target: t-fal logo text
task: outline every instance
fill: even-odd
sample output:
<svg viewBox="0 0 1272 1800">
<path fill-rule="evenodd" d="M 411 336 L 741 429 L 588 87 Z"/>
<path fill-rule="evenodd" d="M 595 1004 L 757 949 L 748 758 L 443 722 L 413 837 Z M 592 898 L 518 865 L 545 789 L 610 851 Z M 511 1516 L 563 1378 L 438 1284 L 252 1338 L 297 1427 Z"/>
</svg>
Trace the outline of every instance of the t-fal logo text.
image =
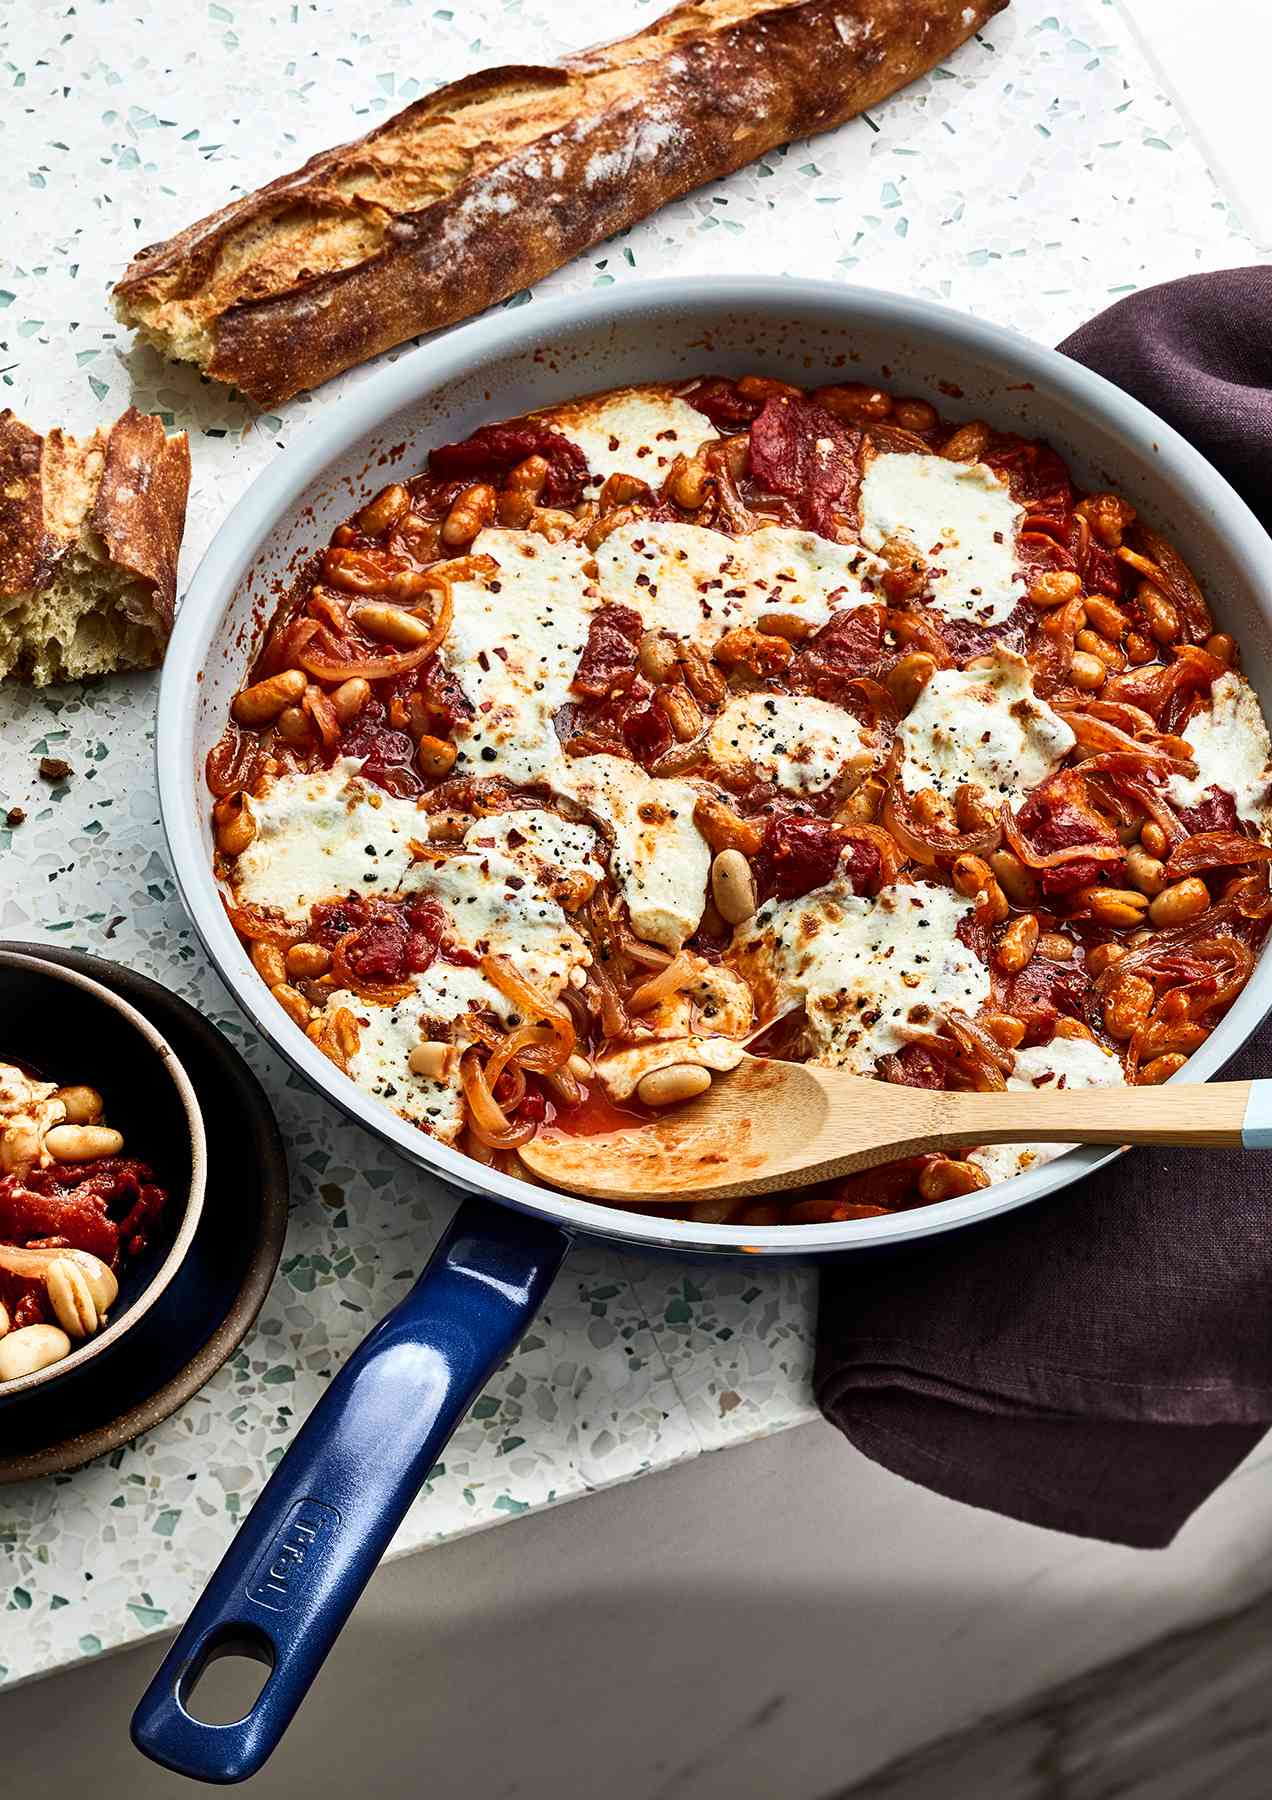
<svg viewBox="0 0 1272 1800">
<path fill-rule="evenodd" d="M 286 1612 L 295 1604 L 304 1588 L 306 1576 L 322 1558 L 332 1530 L 339 1522 L 340 1514 L 323 1503 L 307 1499 L 296 1504 L 257 1568 L 248 1590 L 249 1598 L 265 1608 L 277 1612 Z"/>
</svg>

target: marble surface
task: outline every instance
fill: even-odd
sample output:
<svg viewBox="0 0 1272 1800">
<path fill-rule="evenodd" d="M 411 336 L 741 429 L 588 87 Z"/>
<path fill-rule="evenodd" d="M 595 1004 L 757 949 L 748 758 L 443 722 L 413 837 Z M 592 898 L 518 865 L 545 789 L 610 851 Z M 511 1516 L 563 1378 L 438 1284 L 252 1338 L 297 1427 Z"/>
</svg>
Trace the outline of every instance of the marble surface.
<svg viewBox="0 0 1272 1800">
<path fill-rule="evenodd" d="M 927 1745 L 826 1800 L 947 1800 L 950 1795 L 975 1795 L 978 1800 L 1266 1800 L 1272 1751 L 1272 1728 L 1267 1697 L 1272 1668 L 1272 1601 L 1266 1597 L 1241 1611 L 1172 1635 L 1147 1648 L 1086 1673 L 1013 1710 L 992 1715 L 968 1731 Z"/>
<path fill-rule="evenodd" d="M 0 1490 L 0 1677 L 10 1683 L 148 1637 L 180 1619 L 324 1381 L 424 1261 L 453 1204 L 303 1089 L 249 1033 L 194 944 L 165 863 L 149 772 L 153 677 L 0 696 L 0 800 L 29 814 L 18 829 L 0 828 L 0 934 L 105 951 L 170 984 L 211 1014 L 267 1082 L 291 1149 L 295 1203 L 281 1273 L 256 1329 L 230 1365 L 173 1420 L 101 1463 L 68 1478 Z M 135 346 L 110 318 L 107 286 L 132 251 L 482 62 L 550 55 L 596 36 L 591 10 L 576 0 L 469 0 L 461 8 L 371 0 L 358 7 L 259 0 L 176 9 L 153 0 L 70 8 L 60 0 L 0 0 L 0 144 L 16 198 L 0 248 L 0 400 L 37 426 L 91 427 L 133 402 L 190 431 L 196 469 L 183 567 L 191 569 L 225 511 L 277 451 L 367 376 L 360 370 L 270 416 Z M 550 278 L 537 292 L 564 292 L 668 274 L 785 270 L 925 294 L 1051 341 L 1119 294 L 1169 276 L 1253 259 L 1251 243 L 1111 0 L 1019 0 L 944 69 L 836 134 L 791 148 L 677 204 Z M 785 1268 L 708 1269 L 583 1247 L 564 1268 L 541 1319 L 468 1416 L 394 1545 L 399 1554 L 808 1419 L 814 1276 Z M 613 33 L 637 26 L 653 8 L 619 0 L 605 16 Z M 66 758 L 75 774 L 51 789 L 35 770 L 43 753 Z"/>
</svg>

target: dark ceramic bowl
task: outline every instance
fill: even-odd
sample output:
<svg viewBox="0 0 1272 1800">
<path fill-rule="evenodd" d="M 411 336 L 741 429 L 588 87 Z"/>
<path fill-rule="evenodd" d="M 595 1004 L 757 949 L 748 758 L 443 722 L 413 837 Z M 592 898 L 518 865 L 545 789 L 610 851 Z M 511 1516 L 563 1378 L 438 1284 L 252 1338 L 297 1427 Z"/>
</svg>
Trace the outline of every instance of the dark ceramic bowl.
<svg viewBox="0 0 1272 1800">
<path fill-rule="evenodd" d="M 171 1046 L 138 1011 L 100 984 L 79 973 L 0 947 L 0 1060 L 19 1060 L 60 1084 L 90 1084 L 103 1094 L 106 1120 L 123 1134 L 126 1152 L 151 1164 L 170 1198 L 145 1250 L 118 1269 L 120 1291 L 105 1328 L 76 1346 L 66 1358 L 30 1374 L 0 1385 L 0 1409 L 12 1397 L 49 1384 L 105 1355 L 143 1317 L 174 1277 L 193 1239 L 205 1198 L 206 1150 L 202 1116 L 191 1082 Z"/>
</svg>

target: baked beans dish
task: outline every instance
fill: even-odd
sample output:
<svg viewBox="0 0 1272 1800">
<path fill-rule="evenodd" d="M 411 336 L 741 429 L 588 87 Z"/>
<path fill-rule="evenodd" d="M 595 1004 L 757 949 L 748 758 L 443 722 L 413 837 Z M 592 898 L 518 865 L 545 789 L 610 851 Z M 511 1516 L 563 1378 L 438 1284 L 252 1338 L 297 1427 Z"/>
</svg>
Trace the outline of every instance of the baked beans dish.
<svg viewBox="0 0 1272 1800">
<path fill-rule="evenodd" d="M 1053 449 L 978 420 L 951 425 L 929 403 L 854 384 L 810 390 L 753 376 L 621 389 L 481 430 L 438 448 L 341 526 L 279 607 L 208 765 L 218 872 L 229 914 L 276 1002 L 352 1080 L 427 1133 L 516 1173 L 520 1146 L 543 1124 L 598 1131 L 703 1091 L 750 1049 L 934 1089 L 1162 1082 L 1201 1044 L 1248 979 L 1269 923 L 1270 736 L 1230 635 L 1216 629 L 1199 584 L 1168 541 L 1115 492 L 1080 493 Z M 666 1209 L 760 1224 L 869 1216 L 968 1193 L 1060 1151 L 971 1145 L 960 1156 L 924 1156 L 790 1196 Z"/>
<path fill-rule="evenodd" d="M 123 1155 L 124 1137 L 104 1122 L 102 1096 L 88 1085 L 58 1086 L 19 1064 L 0 1061 L 0 1384 L 33 1372 L 67 1357 L 75 1342 L 89 1338 L 103 1326 L 119 1292 L 117 1272 L 125 1261 L 140 1254 L 168 1198 L 147 1164 Z"/>
</svg>

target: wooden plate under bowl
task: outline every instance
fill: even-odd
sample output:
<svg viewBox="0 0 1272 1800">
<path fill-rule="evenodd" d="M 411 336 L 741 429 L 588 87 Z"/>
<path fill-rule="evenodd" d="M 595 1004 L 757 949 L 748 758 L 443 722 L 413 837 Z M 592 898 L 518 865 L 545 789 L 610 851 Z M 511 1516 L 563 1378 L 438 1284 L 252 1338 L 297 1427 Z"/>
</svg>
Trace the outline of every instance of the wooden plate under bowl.
<svg viewBox="0 0 1272 1800">
<path fill-rule="evenodd" d="M 106 1353 L 48 1388 L 9 1400 L 0 1433 L 0 1485 L 72 1470 L 125 1444 L 168 1417 L 199 1391 L 239 1346 L 260 1310 L 281 1256 L 286 1226 L 289 1181 L 282 1139 L 268 1101 L 256 1077 L 213 1024 L 156 982 L 114 963 L 45 944 L 5 941 L 0 947 L 78 971 L 125 998 L 149 1019 L 181 1058 L 198 1095 L 207 1133 L 208 1161 L 206 1198 L 198 1229 L 177 1274 L 149 1312 Z"/>
</svg>

